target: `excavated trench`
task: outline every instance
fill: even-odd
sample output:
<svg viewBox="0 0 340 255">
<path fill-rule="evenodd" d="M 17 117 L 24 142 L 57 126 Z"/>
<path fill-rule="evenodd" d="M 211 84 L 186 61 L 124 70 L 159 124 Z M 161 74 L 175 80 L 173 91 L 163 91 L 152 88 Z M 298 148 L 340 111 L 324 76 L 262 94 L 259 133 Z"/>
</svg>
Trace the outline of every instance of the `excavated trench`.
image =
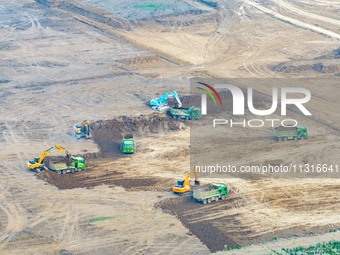
<svg viewBox="0 0 340 255">
<path fill-rule="evenodd" d="M 118 158 L 123 156 L 120 150 L 121 141 L 124 134 L 133 134 L 135 138 L 146 136 L 149 134 L 153 134 L 171 131 L 178 131 L 186 126 L 189 123 L 173 120 L 163 113 L 154 113 L 150 115 L 143 115 L 136 117 L 131 117 L 123 116 L 110 120 L 100 120 L 92 124 L 93 138 L 100 148 L 100 157 L 109 157 Z"/>
<path fill-rule="evenodd" d="M 42 172 L 38 174 L 38 178 L 42 179 L 60 189 L 85 188 L 89 188 L 104 184 L 111 186 L 121 186 L 130 190 L 158 190 L 162 191 L 167 190 L 171 185 L 172 180 L 151 176 L 139 176 L 137 172 L 133 177 L 123 170 L 120 164 L 114 172 L 111 168 L 101 171 L 103 164 L 113 164 L 113 169 L 116 162 L 125 157 L 133 157 L 133 155 L 128 156 L 123 154 L 120 149 L 121 141 L 124 134 L 133 134 L 138 146 L 138 139 L 140 138 L 159 133 L 174 132 L 185 129 L 190 123 L 169 118 L 165 113 L 160 113 L 156 112 L 149 115 L 143 115 L 136 117 L 121 116 L 110 120 L 100 120 L 92 123 L 93 140 L 98 145 L 100 149 L 99 153 L 89 153 L 75 156 L 81 156 L 85 158 L 87 166 L 84 172 L 62 175 L 49 171 Z M 58 156 L 56 157 L 46 157 L 44 164 L 47 165 L 52 161 L 53 163 L 62 162 L 65 157 Z"/>
<path fill-rule="evenodd" d="M 133 134 L 137 143 L 136 153 L 138 153 L 138 142 L 140 138 L 144 138 L 150 135 L 159 134 L 170 132 L 177 132 L 191 125 L 195 121 L 185 121 L 172 119 L 168 114 L 159 112 L 153 112 L 152 114 L 146 115 L 141 115 L 136 117 L 120 116 L 113 119 L 96 121 L 91 124 L 92 138 L 100 149 L 98 153 L 88 153 L 72 156 L 80 156 L 86 159 L 86 170 L 83 172 L 62 175 L 49 171 L 39 173 L 38 177 L 55 186 L 61 189 L 69 189 L 83 187 L 87 188 L 103 184 L 121 186 L 128 189 L 159 190 L 164 190 L 164 185 L 156 185 L 160 182 L 166 183 L 170 181 L 152 176 L 138 176 L 137 172 L 135 176 L 127 176 L 126 172 L 122 166 L 118 166 L 116 171 L 100 172 L 102 162 L 114 163 L 126 157 L 133 157 L 133 155 L 124 155 L 120 148 L 123 135 L 129 134 Z M 223 110 L 227 107 L 231 107 L 232 101 L 230 93 L 224 92 L 220 92 L 221 97 L 225 102 L 223 107 L 214 107 L 212 102 L 208 102 L 209 113 L 213 114 Z M 199 94 L 194 96 L 184 96 L 180 98 L 184 107 L 194 106 L 199 106 L 201 101 Z M 49 167 L 51 161 L 56 165 L 64 161 L 65 158 L 61 156 L 55 157 L 46 157 L 44 164 Z M 176 103 L 175 100 L 169 99 L 168 104 L 173 107 Z M 169 184 L 169 188 L 173 184 Z"/>
</svg>

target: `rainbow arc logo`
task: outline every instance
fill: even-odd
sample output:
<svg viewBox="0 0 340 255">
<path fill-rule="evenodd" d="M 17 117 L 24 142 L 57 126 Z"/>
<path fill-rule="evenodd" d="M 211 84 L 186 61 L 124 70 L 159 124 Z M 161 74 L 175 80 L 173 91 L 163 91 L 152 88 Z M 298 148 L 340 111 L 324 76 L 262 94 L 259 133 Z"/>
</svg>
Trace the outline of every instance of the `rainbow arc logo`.
<svg viewBox="0 0 340 255">
<path fill-rule="evenodd" d="M 195 87 L 198 89 L 204 92 L 206 94 L 202 94 L 202 106 L 201 110 L 203 115 L 206 115 L 207 111 L 207 100 L 206 95 L 210 95 L 209 96 L 212 100 L 214 103 L 216 107 L 217 105 L 217 100 L 218 100 L 219 103 L 222 107 L 223 102 L 220 95 L 219 94 L 216 90 L 215 88 L 208 84 L 201 82 L 196 82 L 199 84 L 205 87 L 201 88 L 203 87 Z M 216 101 L 216 97 L 217 99 Z"/>
</svg>

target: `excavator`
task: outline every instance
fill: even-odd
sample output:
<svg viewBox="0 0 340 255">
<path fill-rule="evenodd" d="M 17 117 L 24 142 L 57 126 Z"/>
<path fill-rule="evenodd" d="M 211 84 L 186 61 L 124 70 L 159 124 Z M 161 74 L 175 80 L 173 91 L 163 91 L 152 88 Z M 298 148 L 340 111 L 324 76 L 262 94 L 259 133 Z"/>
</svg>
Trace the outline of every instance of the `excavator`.
<svg viewBox="0 0 340 255">
<path fill-rule="evenodd" d="M 164 94 L 159 98 L 157 98 L 150 100 L 150 107 L 151 105 L 152 109 L 162 111 L 168 110 L 170 108 L 168 105 L 168 98 L 175 98 L 177 102 L 178 106 L 178 108 L 180 108 L 182 107 L 182 103 L 180 99 L 179 94 L 175 91 L 171 92 L 169 92 Z"/>
<path fill-rule="evenodd" d="M 69 172 L 81 171 L 85 169 L 86 165 L 85 164 L 85 159 L 81 157 L 75 157 L 70 155 L 66 149 L 61 146 L 61 145 L 58 144 L 54 146 L 43 152 L 40 157 L 36 157 L 32 160 L 28 161 L 27 164 L 28 168 L 36 172 L 38 172 L 43 171 L 48 169 L 57 173 L 61 174 L 65 174 Z M 44 160 L 46 156 L 55 151 L 56 150 L 58 150 L 65 154 L 66 154 L 66 166 L 60 169 L 51 169 L 45 166 L 44 164 Z"/>
<path fill-rule="evenodd" d="M 180 195 L 187 192 L 191 190 L 191 187 L 189 182 L 190 176 L 190 170 L 185 177 L 184 179 L 180 179 L 174 187 L 173 185 L 173 189 L 172 189 L 175 194 L 179 194 Z M 196 169 L 194 167 L 193 171 L 195 176 L 195 185 L 200 185 L 200 183 L 198 180 L 198 173 Z"/>
<path fill-rule="evenodd" d="M 85 138 L 88 139 L 92 138 L 91 132 L 90 129 L 90 121 L 88 120 L 83 120 L 81 124 L 77 124 L 75 127 L 75 135 L 78 140 L 81 138 Z"/>
</svg>

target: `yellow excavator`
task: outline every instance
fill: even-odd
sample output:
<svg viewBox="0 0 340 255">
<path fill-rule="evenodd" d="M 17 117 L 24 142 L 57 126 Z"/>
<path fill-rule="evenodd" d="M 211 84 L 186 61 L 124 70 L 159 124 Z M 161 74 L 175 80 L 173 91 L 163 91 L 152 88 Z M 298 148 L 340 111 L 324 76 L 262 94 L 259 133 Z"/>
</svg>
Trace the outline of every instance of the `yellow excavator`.
<svg viewBox="0 0 340 255">
<path fill-rule="evenodd" d="M 74 129 L 75 135 L 78 140 L 81 138 L 90 139 L 92 138 L 90 122 L 89 120 L 85 120 L 80 124 L 75 125 Z"/>
<path fill-rule="evenodd" d="M 58 144 L 54 146 L 43 152 L 40 157 L 37 157 L 32 160 L 28 161 L 27 164 L 28 168 L 36 172 L 39 172 L 48 169 L 45 165 L 44 166 L 44 161 L 45 157 L 51 153 L 56 150 L 58 150 L 65 154 L 66 154 L 66 162 L 67 166 L 65 168 L 61 169 L 50 169 L 49 170 L 53 171 L 57 173 L 64 174 L 69 172 L 74 173 L 72 172 L 84 170 L 86 166 L 84 158 L 80 157 L 74 157 L 70 155 L 66 149 L 61 146 L 61 145 Z"/>
<path fill-rule="evenodd" d="M 190 170 L 185 177 L 186 178 L 178 180 L 177 184 L 175 186 L 174 185 L 172 189 L 175 194 L 182 194 L 187 192 L 191 190 L 191 187 L 189 182 L 190 176 Z M 198 180 L 198 173 L 195 167 L 193 170 L 195 177 L 195 185 L 200 185 L 200 183 Z"/>
<path fill-rule="evenodd" d="M 27 164 L 28 168 L 37 172 L 39 172 L 43 170 L 46 170 L 46 168 L 43 163 L 45 157 L 57 149 L 58 150 L 66 154 L 66 157 L 69 158 L 70 156 L 67 150 L 60 145 L 56 145 L 43 152 L 40 157 L 36 157 L 32 160 L 30 160 Z"/>
</svg>

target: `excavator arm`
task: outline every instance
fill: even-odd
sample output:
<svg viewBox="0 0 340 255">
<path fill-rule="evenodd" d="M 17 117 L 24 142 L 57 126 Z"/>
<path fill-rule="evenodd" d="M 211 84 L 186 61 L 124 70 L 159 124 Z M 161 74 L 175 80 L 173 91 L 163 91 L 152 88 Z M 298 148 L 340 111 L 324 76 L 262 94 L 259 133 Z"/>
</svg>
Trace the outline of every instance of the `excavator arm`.
<svg viewBox="0 0 340 255">
<path fill-rule="evenodd" d="M 188 172 L 184 179 L 184 181 L 183 185 L 185 186 L 189 185 L 190 173 L 191 172 Z"/>
<path fill-rule="evenodd" d="M 55 144 L 55 149 L 59 150 L 60 151 L 68 156 L 69 156 L 69 154 L 67 150 L 63 147 L 62 146 L 57 144 L 56 146 Z"/>
<path fill-rule="evenodd" d="M 175 90 L 174 95 L 175 99 L 177 100 L 178 106 L 180 109 L 182 107 L 182 103 L 177 92 Z"/>
<path fill-rule="evenodd" d="M 66 156 L 68 159 L 70 156 L 67 150 L 60 145 L 58 144 L 54 146 L 43 152 L 39 158 L 35 158 L 27 163 L 29 169 L 36 170 L 44 169 L 43 160 L 44 162 L 45 157 L 57 149 L 58 150 L 67 155 Z"/>
</svg>

